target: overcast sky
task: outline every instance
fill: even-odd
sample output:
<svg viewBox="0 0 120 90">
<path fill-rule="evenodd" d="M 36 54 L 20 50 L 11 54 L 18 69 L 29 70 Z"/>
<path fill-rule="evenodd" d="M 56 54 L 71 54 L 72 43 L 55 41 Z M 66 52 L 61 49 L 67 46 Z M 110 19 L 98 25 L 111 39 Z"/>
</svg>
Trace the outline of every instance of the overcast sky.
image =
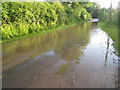
<svg viewBox="0 0 120 90">
<path fill-rule="evenodd" d="M 91 1 L 96 2 L 97 1 L 100 5 L 102 7 L 109 8 L 110 6 L 111 1 L 112 1 L 112 4 L 113 8 L 117 8 L 115 7 L 118 6 L 118 3 L 120 0 L 90 0 Z"/>
</svg>

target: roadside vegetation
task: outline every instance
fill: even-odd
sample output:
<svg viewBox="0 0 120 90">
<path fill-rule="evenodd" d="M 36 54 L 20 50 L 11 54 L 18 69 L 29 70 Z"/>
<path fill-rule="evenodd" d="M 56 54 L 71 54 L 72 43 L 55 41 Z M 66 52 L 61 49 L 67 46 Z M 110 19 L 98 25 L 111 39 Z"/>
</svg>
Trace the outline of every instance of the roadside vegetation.
<svg viewBox="0 0 120 90">
<path fill-rule="evenodd" d="M 74 24 L 83 21 L 90 20 L 92 17 L 90 13 L 88 11 L 89 7 L 90 7 L 94 4 L 90 2 L 53 2 L 2 2 L 2 24 L 1 28 L 2 32 L 1 31 L 2 35 L 1 42 L 14 40 L 14 38 L 20 38 L 27 35 L 35 33 L 43 32 L 52 30 L 61 27 L 65 27 L 63 26 Z"/>
<path fill-rule="evenodd" d="M 98 15 L 102 15 L 100 16 L 100 20 L 99 24 L 100 28 L 106 32 L 112 39 L 114 42 L 114 44 L 113 44 L 116 50 L 116 52 L 120 57 L 120 47 L 119 49 L 120 45 L 118 41 L 118 36 L 119 30 L 118 32 L 119 26 L 118 24 L 120 24 L 119 20 L 120 16 L 120 11 L 118 10 L 113 9 L 112 12 L 111 21 L 110 18 L 110 14 L 109 9 L 103 9 L 105 8 L 101 9 L 99 12 L 101 13 Z"/>
</svg>

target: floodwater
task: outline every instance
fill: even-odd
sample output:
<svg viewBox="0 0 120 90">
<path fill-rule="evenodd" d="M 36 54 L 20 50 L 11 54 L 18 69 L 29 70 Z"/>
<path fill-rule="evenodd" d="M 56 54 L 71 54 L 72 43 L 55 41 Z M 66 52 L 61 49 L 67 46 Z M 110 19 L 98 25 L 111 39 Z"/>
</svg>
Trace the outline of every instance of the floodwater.
<svg viewBox="0 0 120 90">
<path fill-rule="evenodd" d="M 3 58 L 2 63 L 3 67 L 2 68 L 3 72 L 2 79 L 2 84 L 3 88 L 115 88 L 118 80 L 118 57 L 114 54 L 115 50 L 113 46 L 112 47 L 113 42 L 109 36 L 103 31 L 98 27 L 97 23 L 88 22 L 86 23 L 78 24 L 78 25 L 63 29 L 63 30 L 52 31 L 47 33 L 39 34 L 19 40 L 3 44 Z"/>
</svg>

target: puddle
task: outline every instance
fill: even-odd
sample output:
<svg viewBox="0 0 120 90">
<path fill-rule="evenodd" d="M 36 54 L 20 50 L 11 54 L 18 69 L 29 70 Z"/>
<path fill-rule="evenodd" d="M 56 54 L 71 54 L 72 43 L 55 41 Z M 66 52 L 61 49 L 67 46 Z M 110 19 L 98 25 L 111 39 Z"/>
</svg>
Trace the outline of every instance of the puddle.
<svg viewBox="0 0 120 90">
<path fill-rule="evenodd" d="M 2 63 L 3 67 L 2 66 L 3 74 L 3 88 L 16 88 L 14 87 L 25 88 L 113 88 L 117 87 L 115 82 L 119 79 L 116 77 L 118 74 L 118 57 L 114 54 L 115 50 L 113 46 L 112 47 L 113 42 L 109 36 L 103 31 L 98 27 L 97 23 L 87 22 L 89 23 L 85 23 L 81 24 L 62 30 L 49 32 L 47 33 L 38 35 L 7 43 L 3 43 L 3 59 Z M 59 72 L 58 71 L 62 72 L 62 75 L 56 75 L 55 72 Z M 72 63 L 69 65 L 67 64 Z"/>
</svg>

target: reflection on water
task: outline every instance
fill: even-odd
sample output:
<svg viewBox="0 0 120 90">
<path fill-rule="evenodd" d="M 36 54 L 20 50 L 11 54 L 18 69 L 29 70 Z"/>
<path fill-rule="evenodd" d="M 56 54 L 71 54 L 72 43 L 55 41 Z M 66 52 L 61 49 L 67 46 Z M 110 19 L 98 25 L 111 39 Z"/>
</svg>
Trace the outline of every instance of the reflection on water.
<svg viewBox="0 0 120 90">
<path fill-rule="evenodd" d="M 108 54 L 109 50 L 108 52 L 109 48 L 109 37 L 107 41 L 107 46 L 105 58 L 105 66 L 106 66 Z"/>
<path fill-rule="evenodd" d="M 46 87 L 50 88 L 53 87 L 64 87 L 62 88 L 69 87 L 77 87 L 82 88 L 86 87 L 90 88 L 97 87 L 114 87 L 114 82 L 116 79 L 113 80 L 114 76 L 114 74 L 116 75 L 117 70 L 117 66 L 113 62 L 113 61 L 117 61 L 117 56 L 112 52 L 114 52 L 114 48 L 112 45 L 113 41 L 109 38 L 109 36 L 98 27 L 97 23 L 93 23 L 89 22 L 85 23 L 61 30 L 48 32 L 49 33 L 37 34 L 37 35 L 26 38 L 3 44 L 3 62 L 2 60 L 3 68 L 3 87 L 39 87 L 43 88 Z M 74 61 L 80 61 L 80 64 L 71 64 L 70 70 L 68 69 L 69 72 L 67 73 L 63 76 L 57 76 L 53 74 L 58 70 L 60 66 L 64 66 L 63 64 L 76 62 Z M 25 77 L 20 77 L 23 76 Z"/>
<path fill-rule="evenodd" d="M 5 70 L 14 66 L 15 65 L 19 64 L 24 61 L 39 55 L 39 56 L 43 54 L 48 55 L 54 55 L 59 53 L 60 55 L 61 53 L 61 58 L 65 59 L 66 60 L 75 60 L 79 58 L 83 53 L 83 48 L 84 50 L 86 46 L 89 42 L 89 31 L 91 23 L 87 24 L 86 22 L 85 24 L 81 24 L 74 27 L 68 28 L 61 31 L 56 31 L 50 32 L 46 34 L 42 34 L 31 37 L 21 40 L 13 41 L 15 42 L 5 43 L 3 46 L 3 70 Z"/>
</svg>

